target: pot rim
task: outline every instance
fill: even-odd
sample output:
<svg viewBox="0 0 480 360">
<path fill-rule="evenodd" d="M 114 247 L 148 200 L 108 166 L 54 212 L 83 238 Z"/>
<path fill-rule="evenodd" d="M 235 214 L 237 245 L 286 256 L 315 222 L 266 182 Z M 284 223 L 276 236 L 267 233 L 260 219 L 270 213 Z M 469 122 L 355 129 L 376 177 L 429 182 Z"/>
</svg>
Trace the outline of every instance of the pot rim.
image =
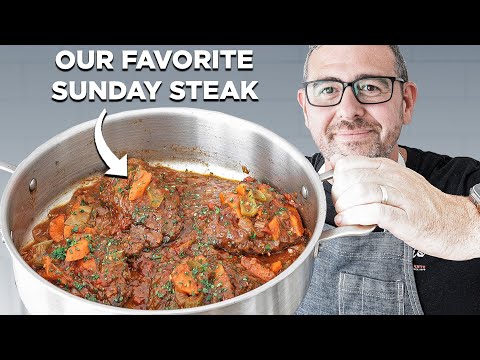
<svg viewBox="0 0 480 360">
<path fill-rule="evenodd" d="M 62 143 L 80 132 L 91 130 L 93 132 L 97 119 L 93 119 L 74 126 L 56 135 L 38 147 L 20 163 L 5 187 L 0 204 L 0 233 L 3 237 L 7 248 L 12 258 L 33 277 L 61 297 L 74 302 L 79 302 L 84 305 L 98 307 L 108 313 L 123 314 L 131 314 L 186 315 L 199 313 L 222 308 L 240 302 L 257 295 L 281 282 L 296 270 L 312 253 L 323 230 L 326 211 L 319 210 L 314 231 L 304 251 L 287 269 L 273 279 L 250 291 L 231 299 L 207 305 L 186 309 L 162 310 L 145 310 L 116 307 L 100 303 L 96 303 L 72 294 L 54 285 L 42 277 L 27 264 L 16 247 L 11 236 L 11 231 L 8 226 L 7 208 L 13 195 L 12 189 L 14 184 L 22 173 L 26 172 L 32 162 L 55 146 Z M 303 154 L 295 147 L 282 137 L 270 130 L 260 125 L 247 120 L 220 112 L 197 108 L 183 107 L 162 107 L 124 111 L 108 115 L 108 122 L 119 121 L 125 118 L 132 118 L 146 116 L 162 115 L 166 113 L 181 115 L 197 115 L 201 112 L 208 121 L 235 121 L 236 125 L 249 128 L 253 131 L 262 133 L 279 143 L 297 162 L 303 163 L 302 167 L 306 170 L 306 174 L 317 194 L 324 194 L 324 189 L 317 173 Z"/>
</svg>

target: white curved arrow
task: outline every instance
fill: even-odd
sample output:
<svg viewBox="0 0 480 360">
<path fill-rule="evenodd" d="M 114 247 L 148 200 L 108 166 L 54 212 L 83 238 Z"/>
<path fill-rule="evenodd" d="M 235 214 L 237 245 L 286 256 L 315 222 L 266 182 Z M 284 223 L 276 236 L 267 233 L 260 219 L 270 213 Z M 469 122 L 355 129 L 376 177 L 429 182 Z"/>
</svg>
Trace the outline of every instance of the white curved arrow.
<svg viewBox="0 0 480 360">
<path fill-rule="evenodd" d="M 114 153 L 110 149 L 106 143 L 103 136 L 102 131 L 102 125 L 107 113 L 105 108 L 100 115 L 95 125 L 94 138 L 97 149 L 102 159 L 110 169 L 104 174 L 119 177 L 128 177 L 127 154 L 120 159 L 118 159 Z"/>
</svg>

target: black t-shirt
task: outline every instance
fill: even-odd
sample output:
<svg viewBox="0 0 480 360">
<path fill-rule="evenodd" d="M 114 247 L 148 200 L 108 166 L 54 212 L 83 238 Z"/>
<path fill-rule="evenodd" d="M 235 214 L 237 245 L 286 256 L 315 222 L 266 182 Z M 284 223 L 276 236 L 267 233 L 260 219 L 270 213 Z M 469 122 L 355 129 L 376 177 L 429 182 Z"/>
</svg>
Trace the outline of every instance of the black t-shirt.
<svg viewBox="0 0 480 360">
<path fill-rule="evenodd" d="M 480 258 L 467 261 L 450 261 L 429 256 L 415 250 L 413 262 L 416 284 L 420 300 L 425 314 L 480 314 Z M 408 153 L 406 166 L 425 177 L 431 184 L 445 193 L 454 195 L 467 196 L 471 187 L 480 182 L 480 162 L 470 158 L 462 157 L 453 158 L 445 155 L 441 155 L 412 148 L 402 146 Z M 331 196 L 331 186 L 328 182 L 324 182 L 327 204 L 326 223 L 335 226 L 334 219 L 336 213 Z M 317 172 L 325 162 L 322 155 L 318 153 L 308 158 Z M 383 231 L 378 227 L 375 231 Z"/>
</svg>

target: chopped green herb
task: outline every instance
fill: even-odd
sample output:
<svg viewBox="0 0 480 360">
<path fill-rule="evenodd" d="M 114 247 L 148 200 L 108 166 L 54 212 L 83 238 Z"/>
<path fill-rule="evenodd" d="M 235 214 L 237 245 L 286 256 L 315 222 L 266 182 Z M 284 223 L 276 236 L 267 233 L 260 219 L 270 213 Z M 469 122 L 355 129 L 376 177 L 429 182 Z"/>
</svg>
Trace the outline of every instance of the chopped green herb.
<svg viewBox="0 0 480 360">
<path fill-rule="evenodd" d="M 66 239 L 67 247 L 69 247 L 69 248 L 77 244 L 77 241 L 74 239 Z"/>
<path fill-rule="evenodd" d="M 50 256 L 51 258 L 61 260 L 65 260 L 66 256 L 66 250 L 64 247 L 60 247 L 56 249 L 50 254 Z"/>
<path fill-rule="evenodd" d="M 174 290 L 172 281 L 168 280 L 170 281 L 168 281 L 161 287 L 166 290 L 168 291 L 166 292 L 170 292 L 168 293 L 174 294 L 175 291 Z"/>
<path fill-rule="evenodd" d="M 79 291 L 86 286 L 85 284 L 81 283 L 75 281 L 74 283 L 73 281 L 73 286 Z"/>
<path fill-rule="evenodd" d="M 87 294 L 85 297 L 85 299 L 95 302 L 98 302 L 98 300 L 97 300 L 95 295 Z"/>
</svg>

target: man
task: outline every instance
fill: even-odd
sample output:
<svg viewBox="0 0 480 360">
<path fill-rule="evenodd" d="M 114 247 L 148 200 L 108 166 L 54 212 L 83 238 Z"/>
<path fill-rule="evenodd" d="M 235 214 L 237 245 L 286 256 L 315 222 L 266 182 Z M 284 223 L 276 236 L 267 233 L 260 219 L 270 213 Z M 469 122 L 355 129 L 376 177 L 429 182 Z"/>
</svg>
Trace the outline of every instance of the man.
<svg viewBox="0 0 480 360">
<path fill-rule="evenodd" d="M 480 313 L 480 212 L 468 196 L 471 188 L 480 182 L 480 162 L 467 158 L 455 158 L 398 145 L 398 140 L 403 126 L 411 123 L 418 87 L 409 80 L 404 60 L 397 46 L 315 46 L 310 47 L 305 66 L 303 88 L 298 91 L 298 101 L 303 110 L 306 124 L 320 152 L 309 159 L 317 171 L 322 172 L 334 169 L 333 183 L 324 183 L 327 199 L 327 216 L 325 230 L 338 226 L 378 224 L 377 230 L 365 237 L 351 237 L 327 241 L 321 248 L 316 260 L 311 285 L 303 302 L 298 310 L 297 314 L 457 314 Z"/>
</svg>

